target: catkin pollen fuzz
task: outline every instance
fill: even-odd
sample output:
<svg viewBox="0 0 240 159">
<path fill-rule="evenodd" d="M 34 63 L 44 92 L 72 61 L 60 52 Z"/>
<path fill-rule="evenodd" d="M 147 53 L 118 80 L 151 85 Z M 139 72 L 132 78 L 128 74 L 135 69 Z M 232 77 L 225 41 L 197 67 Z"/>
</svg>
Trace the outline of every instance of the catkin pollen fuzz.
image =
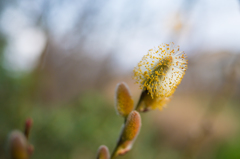
<svg viewBox="0 0 240 159">
<path fill-rule="evenodd" d="M 150 49 L 146 55 L 144 55 L 142 59 L 134 69 L 134 78 L 136 82 L 140 84 L 140 88 L 146 90 L 150 93 L 152 98 L 157 97 L 170 97 L 174 92 L 177 87 L 180 83 L 184 75 L 187 68 L 187 57 L 184 52 L 179 50 L 179 46 L 174 47 L 174 42 L 169 44 L 163 44 L 158 46 L 158 48 Z"/>
</svg>

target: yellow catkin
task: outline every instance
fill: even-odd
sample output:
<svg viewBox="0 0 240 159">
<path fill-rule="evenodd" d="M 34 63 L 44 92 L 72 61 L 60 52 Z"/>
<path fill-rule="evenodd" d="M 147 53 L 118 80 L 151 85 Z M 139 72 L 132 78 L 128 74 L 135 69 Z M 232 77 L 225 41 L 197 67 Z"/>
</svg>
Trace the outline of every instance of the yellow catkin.
<svg viewBox="0 0 240 159">
<path fill-rule="evenodd" d="M 183 77 L 187 68 L 187 64 L 186 55 L 183 51 L 179 51 L 179 46 L 175 47 L 173 43 L 169 43 L 171 44 L 165 44 L 159 45 L 157 50 L 155 49 L 151 49 L 149 50 L 147 55 L 144 55 L 142 59 L 134 69 L 133 71 L 134 73 L 134 78 L 137 82 L 141 84 L 140 87 L 142 89 L 147 90 L 150 94 L 152 98 L 157 97 L 163 97 L 161 98 L 169 97 L 174 93 L 176 88 L 180 84 Z"/>
<path fill-rule="evenodd" d="M 97 157 L 97 159 L 109 159 L 110 157 L 109 151 L 107 147 L 105 145 L 101 145 L 98 150 Z"/>
</svg>

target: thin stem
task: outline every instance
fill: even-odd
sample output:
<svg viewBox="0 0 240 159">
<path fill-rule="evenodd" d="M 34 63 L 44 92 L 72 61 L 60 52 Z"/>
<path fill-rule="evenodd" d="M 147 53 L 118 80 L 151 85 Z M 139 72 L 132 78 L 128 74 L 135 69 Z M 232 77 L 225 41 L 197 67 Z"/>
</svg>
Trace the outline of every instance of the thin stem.
<svg viewBox="0 0 240 159">
<path fill-rule="evenodd" d="M 124 126 L 123 126 L 118 140 L 116 146 L 113 151 L 111 155 L 111 159 L 113 159 L 117 157 L 118 156 L 117 151 L 121 141 L 122 135 L 122 131 L 124 130 L 126 123 L 125 125 L 126 121 L 126 117 L 125 120 Z"/>
<path fill-rule="evenodd" d="M 113 159 L 117 157 L 117 154 L 118 144 L 117 144 L 111 156 L 111 159 Z"/>
</svg>

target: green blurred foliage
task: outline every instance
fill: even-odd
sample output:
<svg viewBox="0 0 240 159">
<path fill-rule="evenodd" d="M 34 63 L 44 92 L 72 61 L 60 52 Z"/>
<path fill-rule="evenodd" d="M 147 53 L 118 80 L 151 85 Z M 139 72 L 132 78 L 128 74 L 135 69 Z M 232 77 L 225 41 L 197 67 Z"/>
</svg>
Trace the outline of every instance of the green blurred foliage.
<svg viewBox="0 0 240 159">
<path fill-rule="evenodd" d="M 239 159 L 240 157 L 240 151 L 239 153 L 240 147 L 240 139 L 238 136 L 238 138 L 228 142 L 224 144 L 219 145 L 218 151 L 216 153 L 216 159 L 229 159 L 227 158 L 235 159 Z"/>
</svg>

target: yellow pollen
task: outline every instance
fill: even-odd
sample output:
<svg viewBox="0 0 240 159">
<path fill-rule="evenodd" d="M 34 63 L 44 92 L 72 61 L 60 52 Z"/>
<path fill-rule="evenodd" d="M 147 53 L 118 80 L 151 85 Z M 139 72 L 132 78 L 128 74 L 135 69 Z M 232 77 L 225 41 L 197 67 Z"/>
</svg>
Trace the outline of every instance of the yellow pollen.
<svg viewBox="0 0 240 159">
<path fill-rule="evenodd" d="M 152 98 L 157 97 L 168 97 L 172 95 L 175 91 L 175 90 L 180 83 L 185 73 L 187 66 L 186 54 L 179 52 L 179 46 L 175 49 L 171 49 L 169 48 L 174 48 L 172 42 L 169 46 L 169 44 L 165 44 L 158 46 L 159 49 L 155 51 L 152 49 L 150 49 L 148 54 L 143 57 L 142 59 L 134 69 L 134 77 L 133 77 L 136 81 L 136 83 L 139 83 L 141 89 L 148 90 L 148 93 L 151 94 Z M 176 71 L 174 71 L 174 67 L 176 67 L 179 69 Z M 176 54 L 181 54 L 177 56 L 173 55 Z M 152 60 L 151 61 L 150 63 L 148 59 Z M 166 45 L 168 47 L 165 49 Z M 182 70 L 183 71 L 178 71 L 178 70 Z"/>
</svg>

